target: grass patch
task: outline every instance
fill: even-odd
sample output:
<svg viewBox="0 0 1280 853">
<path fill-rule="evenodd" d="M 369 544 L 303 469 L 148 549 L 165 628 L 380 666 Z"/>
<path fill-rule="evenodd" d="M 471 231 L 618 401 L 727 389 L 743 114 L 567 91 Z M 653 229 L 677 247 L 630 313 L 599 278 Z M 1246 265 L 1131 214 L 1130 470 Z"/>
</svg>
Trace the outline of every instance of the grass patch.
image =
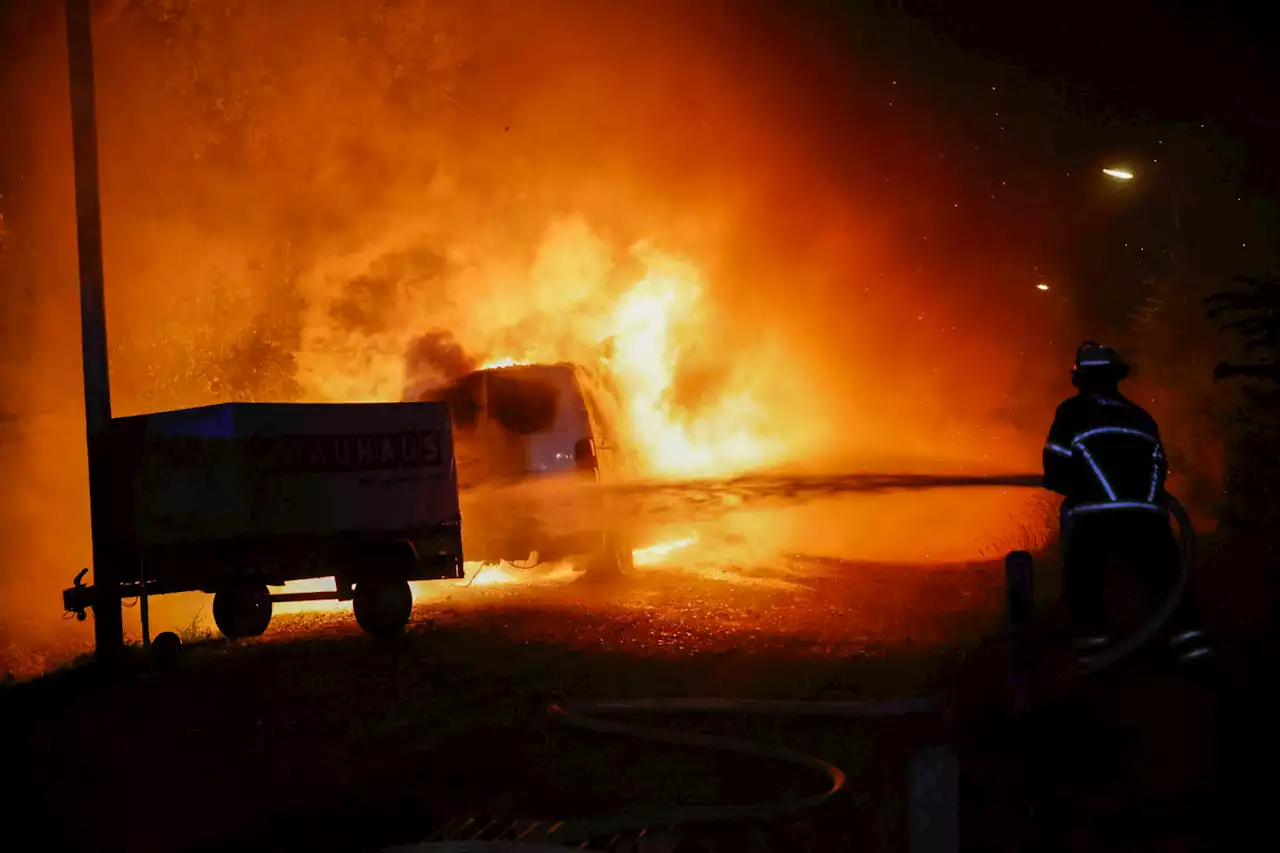
<svg viewBox="0 0 1280 853">
<path fill-rule="evenodd" d="M 191 621 L 177 633 L 184 646 L 210 642 L 220 635 L 206 622 L 205 613 L 205 606 L 203 603 L 193 615 Z"/>
</svg>

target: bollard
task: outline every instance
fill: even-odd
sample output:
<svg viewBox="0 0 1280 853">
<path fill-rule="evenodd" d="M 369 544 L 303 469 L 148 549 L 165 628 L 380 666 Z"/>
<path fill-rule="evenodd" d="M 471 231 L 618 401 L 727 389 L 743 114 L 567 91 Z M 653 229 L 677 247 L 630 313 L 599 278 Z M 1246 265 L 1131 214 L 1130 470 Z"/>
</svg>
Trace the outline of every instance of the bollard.
<svg viewBox="0 0 1280 853">
<path fill-rule="evenodd" d="M 913 853 L 959 853 L 960 792 L 960 771 L 958 758 L 950 747 L 943 745 L 933 745 L 923 749 L 912 758 L 908 765 L 908 816 L 909 850 Z"/>
<path fill-rule="evenodd" d="M 1008 677 L 1010 694 L 1015 713 L 1022 713 L 1030 705 L 1032 667 L 1033 663 L 1031 633 L 1034 608 L 1033 561 L 1030 553 L 1023 551 L 1013 551 L 1006 556 L 1006 624 L 1010 651 Z"/>
</svg>

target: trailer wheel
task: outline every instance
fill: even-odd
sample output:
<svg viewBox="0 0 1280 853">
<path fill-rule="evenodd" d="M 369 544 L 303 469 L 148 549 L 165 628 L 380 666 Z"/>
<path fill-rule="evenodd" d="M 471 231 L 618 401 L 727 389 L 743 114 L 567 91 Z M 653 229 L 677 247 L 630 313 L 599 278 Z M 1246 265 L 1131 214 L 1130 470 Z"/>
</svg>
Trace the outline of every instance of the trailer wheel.
<svg viewBox="0 0 1280 853">
<path fill-rule="evenodd" d="M 267 630 L 272 616 L 272 604 L 269 590 L 265 584 L 243 584 L 225 588 L 214 593 L 213 614 L 215 623 L 223 635 L 231 640 L 260 636 Z"/>
<path fill-rule="evenodd" d="M 377 580 L 357 583 L 354 590 L 353 607 L 356 620 L 363 631 L 377 638 L 389 637 L 402 633 L 411 616 L 413 601 L 409 582 L 402 580 Z"/>
</svg>

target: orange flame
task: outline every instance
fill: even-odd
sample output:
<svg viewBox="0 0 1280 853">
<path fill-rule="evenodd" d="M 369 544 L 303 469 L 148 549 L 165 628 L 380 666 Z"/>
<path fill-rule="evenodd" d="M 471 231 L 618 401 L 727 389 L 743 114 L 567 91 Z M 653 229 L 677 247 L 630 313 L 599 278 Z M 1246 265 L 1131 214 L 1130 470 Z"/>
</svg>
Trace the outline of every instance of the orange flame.
<svg viewBox="0 0 1280 853">
<path fill-rule="evenodd" d="M 694 535 L 675 540 L 658 543 L 647 547 L 633 550 L 633 562 L 638 566 L 645 566 L 657 564 L 663 559 L 673 553 L 684 549 L 698 542 L 698 537 Z"/>
<path fill-rule="evenodd" d="M 655 263 L 650 272 L 619 299 L 611 310 L 605 339 L 613 342 L 614 356 L 600 359 L 623 392 L 627 428 L 650 474 L 705 475 L 732 473 L 773 461 L 782 451 L 779 443 L 745 426 L 762 420 L 762 407 L 747 393 L 725 397 L 693 419 L 682 418 L 672 405 L 672 390 L 681 352 L 675 325 L 678 320 L 690 317 L 701 295 L 701 286 L 695 266 L 669 256 L 649 255 Z M 507 356 L 486 362 L 484 368 L 501 368 L 531 363 Z"/>
<path fill-rule="evenodd" d="M 331 599 L 312 601 L 299 601 L 275 602 L 272 607 L 273 613 L 278 615 L 289 614 L 337 611 L 351 609 L 351 602 Z M 336 591 L 335 579 L 331 577 L 321 577 L 288 582 L 284 586 L 272 591 L 288 593 L 331 592 Z"/>
<path fill-rule="evenodd" d="M 700 475 L 732 473 L 776 460 L 784 450 L 776 438 L 763 432 L 764 410 L 754 397 L 746 391 L 723 395 L 692 418 L 681 417 L 672 404 L 672 392 L 681 353 L 681 339 L 676 324 L 682 319 L 696 317 L 695 310 L 703 291 L 697 269 L 689 262 L 646 250 L 642 255 L 649 266 L 648 274 L 621 298 L 613 311 L 613 333 L 616 354 L 607 362 L 624 394 L 632 434 L 651 472 L 667 474 Z"/>
<path fill-rule="evenodd" d="M 453 582 L 452 586 L 467 587 L 481 587 L 517 585 L 530 579 L 530 575 L 504 565 L 467 562 L 464 568 L 466 579 Z M 697 534 L 633 549 L 633 560 L 636 566 L 651 566 L 660 564 L 665 558 L 698 542 Z M 276 615 L 342 611 L 351 609 L 351 602 L 327 599 L 314 601 L 278 602 L 272 606 Z M 275 591 L 292 593 L 305 592 L 327 592 L 336 590 L 334 578 L 323 577 L 289 582 Z M 438 581 L 422 581 L 411 584 L 415 605 L 439 595 L 444 585 Z M 559 570 L 548 575 L 553 581 L 572 576 L 574 570 L 566 564 L 558 566 Z"/>
<path fill-rule="evenodd" d="M 473 572 L 469 572 L 469 580 L 462 582 L 458 585 L 473 586 L 490 586 L 512 584 L 519 582 L 518 576 L 501 565 L 491 564 L 484 564 L 476 567 Z"/>
<path fill-rule="evenodd" d="M 776 462 L 795 450 L 779 439 L 784 432 L 759 389 L 763 344 L 748 353 L 720 351 L 709 345 L 718 335 L 715 312 L 705 309 L 703 276 L 693 261 L 641 243 L 633 247 L 627 260 L 641 269 L 626 288 L 618 291 L 610 248 L 580 218 L 552 224 L 531 268 L 523 273 L 477 265 L 457 270 L 455 284 L 468 290 L 465 302 L 442 314 L 440 299 L 420 300 L 411 281 L 398 291 L 388 312 L 398 318 L 395 328 L 373 335 L 346 330 L 333 321 L 331 277 L 354 277 L 373 262 L 367 253 L 316 273 L 314 308 L 298 358 L 301 379 L 312 399 L 335 401 L 393 400 L 422 378 L 409 375 L 403 354 L 414 339 L 434 329 L 447 328 L 466 351 L 493 354 L 481 365 L 486 368 L 565 361 L 600 367 L 610 374 L 621 395 L 621 423 L 615 425 L 650 475 L 706 476 L 731 474 Z M 682 400 L 680 376 L 697 353 L 705 363 L 709 351 L 720 381 Z M 793 423 L 784 434 L 797 434 Z"/>
<path fill-rule="evenodd" d="M 507 357 L 486 361 L 481 367 L 481 369 L 497 369 L 525 365 L 530 363 L 526 361 L 518 361 L 517 360 Z"/>
</svg>

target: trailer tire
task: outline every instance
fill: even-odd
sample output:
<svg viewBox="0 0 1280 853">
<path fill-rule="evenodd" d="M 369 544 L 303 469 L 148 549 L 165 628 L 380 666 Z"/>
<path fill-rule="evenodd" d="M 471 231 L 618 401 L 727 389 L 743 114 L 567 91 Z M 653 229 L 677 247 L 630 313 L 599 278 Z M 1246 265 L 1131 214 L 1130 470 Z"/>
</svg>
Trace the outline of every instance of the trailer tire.
<svg viewBox="0 0 1280 853">
<path fill-rule="evenodd" d="M 260 636 L 268 629 L 272 616 L 272 603 L 270 593 L 266 585 L 249 583 L 227 587 L 215 592 L 213 604 L 213 615 L 216 626 L 225 637 L 234 640 Z"/>
<path fill-rule="evenodd" d="M 380 639 L 392 637 L 403 632 L 412 614 L 413 599 L 409 583 L 404 580 L 376 580 L 357 583 L 354 590 L 353 609 L 357 623 L 365 633 Z"/>
</svg>

